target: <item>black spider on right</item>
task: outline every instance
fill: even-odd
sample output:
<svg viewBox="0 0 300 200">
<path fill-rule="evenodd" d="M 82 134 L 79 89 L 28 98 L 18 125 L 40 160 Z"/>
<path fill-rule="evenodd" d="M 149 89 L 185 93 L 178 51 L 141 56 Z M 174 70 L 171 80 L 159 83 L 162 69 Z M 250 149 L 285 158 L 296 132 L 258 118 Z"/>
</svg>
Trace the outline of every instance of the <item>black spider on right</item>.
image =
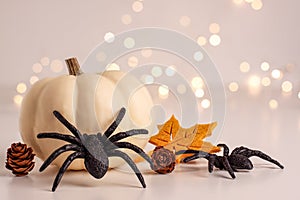
<svg viewBox="0 0 300 200">
<path fill-rule="evenodd" d="M 187 157 L 182 160 L 182 162 L 186 163 L 193 160 L 200 158 L 204 158 L 208 160 L 208 169 L 211 174 L 214 166 L 222 170 L 227 170 L 230 175 L 234 180 L 235 176 L 234 172 L 236 172 L 239 170 L 249 170 L 253 169 L 253 165 L 249 158 L 253 156 L 256 156 L 260 158 L 270 162 L 276 165 L 282 169 L 285 167 L 266 154 L 258 150 L 253 150 L 243 146 L 235 148 L 229 156 L 229 147 L 225 144 L 218 144 L 217 147 L 223 147 L 223 156 L 220 156 L 202 151 L 196 150 L 181 150 L 175 153 L 176 155 L 187 154 L 194 154 Z"/>
</svg>

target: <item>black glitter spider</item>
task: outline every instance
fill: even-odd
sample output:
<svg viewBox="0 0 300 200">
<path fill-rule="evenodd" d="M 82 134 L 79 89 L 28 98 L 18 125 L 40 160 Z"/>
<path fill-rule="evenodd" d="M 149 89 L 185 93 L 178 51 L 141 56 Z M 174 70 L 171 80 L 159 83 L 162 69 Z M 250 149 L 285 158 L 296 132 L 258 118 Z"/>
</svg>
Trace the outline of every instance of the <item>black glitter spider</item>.
<svg viewBox="0 0 300 200">
<path fill-rule="evenodd" d="M 279 162 L 271 158 L 271 157 L 264 153 L 258 150 L 252 150 L 246 147 L 241 146 L 234 149 L 230 155 L 229 154 L 229 148 L 224 144 L 220 144 L 216 145 L 219 147 L 223 147 L 223 156 L 219 156 L 202 151 L 192 150 L 183 150 L 176 152 L 176 155 L 185 154 L 194 154 L 181 160 L 185 163 L 186 163 L 195 159 L 202 158 L 204 158 L 208 160 L 208 169 L 210 173 L 213 171 L 214 166 L 222 170 L 224 169 L 227 170 L 230 175 L 234 180 L 235 176 L 234 172 L 236 172 L 240 169 L 249 170 L 253 169 L 253 165 L 249 158 L 253 156 L 256 156 L 260 158 L 270 162 L 276 165 L 282 169 L 284 168 Z"/>
<path fill-rule="evenodd" d="M 120 132 L 112 136 L 111 135 L 119 125 L 125 114 L 125 108 L 122 107 L 116 119 L 103 134 L 99 133 L 91 135 L 83 134 L 63 117 L 57 110 L 53 112 L 54 116 L 65 126 L 67 127 L 74 136 L 57 133 L 54 132 L 40 133 L 36 136 L 39 138 L 51 138 L 66 141 L 70 143 L 63 146 L 55 150 L 43 163 L 39 170 L 40 172 L 47 168 L 53 160 L 57 158 L 61 154 L 68 151 L 76 151 L 68 156 L 62 165 L 53 183 L 52 191 L 55 191 L 64 173 L 68 167 L 74 160 L 79 158 L 84 159 L 85 168 L 92 176 L 98 179 L 102 178 L 107 172 L 109 165 L 108 157 L 120 157 L 126 161 L 133 170 L 144 188 L 146 187 L 143 176 L 133 161 L 128 155 L 121 151 L 117 150 L 119 148 L 125 148 L 133 150 L 151 164 L 151 160 L 147 154 L 142 149 L 135 145 L 127 142 L 119 142 L 119 140 L 135 135 L 142 134 L 148 134 L 148 131 L 144 129 L 134 129 L 124 132 Z"/>
</svg>

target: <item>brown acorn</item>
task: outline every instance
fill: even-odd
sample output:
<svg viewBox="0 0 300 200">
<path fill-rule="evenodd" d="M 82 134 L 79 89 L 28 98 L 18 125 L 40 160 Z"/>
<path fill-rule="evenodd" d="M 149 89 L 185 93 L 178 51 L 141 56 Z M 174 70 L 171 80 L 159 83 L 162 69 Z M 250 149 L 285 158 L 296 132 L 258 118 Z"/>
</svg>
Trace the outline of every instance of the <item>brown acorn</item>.
<svg viewBox="0 0 300 200">
<path fill-rule="evenodd" d="M 28 174 L 34 167 L 35 163 L 33 160 L 35 155 L 31 147 L 27 147 L 27 145 L 19 142 L 20 143 L 13 143 L 9 149 L 8 147 L 7 153 L 6 168 L 12 171 L 12 173 L 16 175 L 17 176 L 24 176 Z"/>
<path fill-rule="evenodd" d="M 174 170 L 175 166 L 175 154 L 171 151 L 167 149 L 166 150 L 163 146 L 159 146 L 155 148 L 152 155 L 151 154 L 151 158 L 153 165 L 151 166 L 154 171 L 160 174 L 165 174 L 170 173 Z"/>
</svg>

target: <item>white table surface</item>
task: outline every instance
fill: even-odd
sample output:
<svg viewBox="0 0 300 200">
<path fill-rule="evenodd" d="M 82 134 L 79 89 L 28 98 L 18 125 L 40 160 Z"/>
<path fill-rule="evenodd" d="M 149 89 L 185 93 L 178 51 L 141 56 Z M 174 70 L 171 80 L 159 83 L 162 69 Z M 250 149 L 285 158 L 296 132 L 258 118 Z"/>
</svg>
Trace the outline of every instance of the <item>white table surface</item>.
<svg viewBox="0 0 300 200">
<path fill-rule="evenodd" d="M 226 120 L 220 142 L 224 142 L 232 148 L 242 145 L 261 150 L 279 160 L 285 167 L 284 171 L 277 167 L 260 159 L 253 158 L 254 167 L 253 171 L 236 173 L 237 178 L 233 180 L 229 177 L 227 172 L 216 170 L 210 175 L 207 171 L 207 160 L 200 160 L 192 164 L 177 165 L 173 173 L 166 175 L 161 175 L 150 173 L 143 173 L 148 188 L 142 188 L 137 178 L 131 173 L 126 173 L 120 170 L 111 170 L 100 180 L 95 179 L 85 172 L 66 172 L 56 192 L 51 192 L 52 183 L 58 169 L 54 166 L 41 173 L 37 171 L 42 162 L 37 159 L 34 171 L 25 177 L 14 177 L 11 172 L 5 169 L 6 150 L 11 143 L 21 141 L 18 131 L 18 110 L 9 106 L 1 109 L 0 117 L 1 121 L 0 131 L 1 135 L 0 143 L 1 147 L 0 162 L 0 193 L 1 199 L 59 199 L 63 200 L 68 199 L 128 199 L 132 200 L 137 199 L 229 199 L 300 199 L 299 186 L 300 171 L 299 167 L 300 161 L 298 154 L 300 143 L 300 103 L 298 99 L 286 100 L 281 101 L 277 110 L 270 110 L 261 98 L 254 98 L 232 94 L 229 98 Z"/>
</svg>

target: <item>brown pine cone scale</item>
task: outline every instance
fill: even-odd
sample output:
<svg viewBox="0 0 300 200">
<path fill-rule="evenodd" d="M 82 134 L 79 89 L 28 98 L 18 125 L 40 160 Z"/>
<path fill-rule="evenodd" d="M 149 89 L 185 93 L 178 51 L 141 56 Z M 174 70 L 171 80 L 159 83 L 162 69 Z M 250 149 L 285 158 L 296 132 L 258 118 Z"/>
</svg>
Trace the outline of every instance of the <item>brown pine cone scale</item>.
<svg viewBox="0 0 300 200">
<path fill-rule="evenodd" d="M 31 147 L 27 147 L 27 145 L 19 142 L 20 143 L 15 143 L 11 144 L 11 146 L 7 151 L 7 153 L 6 168 L 12 171 L 12 173 L 16 175 L 17 176 L 24 176 L 28 174 L 34 167 L 35 163 L 33 161 L 35 155 Z"/>
<path fill-rule="evenodd" d="M 159 146 L 155 148 L 152 155 L 151 156 L 152 166 L 151 166 L 154 171 L 160 174 L 165 174 L 170 173 L 174 170 L 175 166 L 175 154 L 171 151 L 167 149 L 166 150 L 163 146 Z"/>
</svg>

